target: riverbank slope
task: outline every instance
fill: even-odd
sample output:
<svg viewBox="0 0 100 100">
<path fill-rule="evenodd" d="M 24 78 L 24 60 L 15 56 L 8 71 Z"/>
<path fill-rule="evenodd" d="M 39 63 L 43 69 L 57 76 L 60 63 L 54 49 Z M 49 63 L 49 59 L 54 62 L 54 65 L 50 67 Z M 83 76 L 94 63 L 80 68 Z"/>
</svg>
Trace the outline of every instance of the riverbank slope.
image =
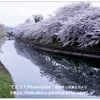
<svg viewBox="0 0 100 100">
<path fill-rule="evenodd" d="M 11 76 L 8 71 L 0 61 L 0 98 L 14 98 L 14 95 L 10 94 L 10 91 L 13 91 L 11 87 L 12 84 L 13 86 L 13 82 Z"/>
</svg>

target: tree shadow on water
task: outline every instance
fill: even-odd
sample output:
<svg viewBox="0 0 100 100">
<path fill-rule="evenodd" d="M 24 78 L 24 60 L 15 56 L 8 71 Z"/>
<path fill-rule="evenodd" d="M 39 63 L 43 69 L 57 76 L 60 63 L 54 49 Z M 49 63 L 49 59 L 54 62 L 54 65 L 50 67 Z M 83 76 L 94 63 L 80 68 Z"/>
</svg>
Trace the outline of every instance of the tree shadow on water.
<svg viewBox="0 0 100 100">
<path fill-rule="evenodd" d="M 38 51 L 34 50 L 33 48 L 28 45 L 21 43 L 16 42 L 14 43 L 17 53 L 20 55 L 28 59 L 33 63 L 39 66 L 41 75 L 44 76 L 45 76 L 51 81 L 55 80 L 57 84 L 59 84 L 61 86 L 85 86 L 86 88 L 71 89 L 65 88 L 65 90 L 76 92 L 85 92 L 89 95 L 98 96 L 100 96 L 100 69 L 95 67 L 94 66 L 92 63 L 88 63 L 85 61 L 80 59 L 74 58 L 76 59 L 72 58 L 64 57 L 49 53 Z"/>
</svg>

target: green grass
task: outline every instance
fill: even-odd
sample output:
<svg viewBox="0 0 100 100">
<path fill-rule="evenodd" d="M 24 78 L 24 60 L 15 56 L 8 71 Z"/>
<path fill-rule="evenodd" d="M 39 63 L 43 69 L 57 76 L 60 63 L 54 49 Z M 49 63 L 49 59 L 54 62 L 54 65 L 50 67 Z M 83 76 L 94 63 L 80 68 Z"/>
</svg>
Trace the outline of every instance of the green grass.
<svg viewBox="0 0 100 100">
<path fill-rule="evenodd" d="M 11 86 L 13 83 L 13 82 L 10 75 L 9 74 L 2 71 L 0 71 L 0 98 L 14 98 L 14 95 L 10 94 L 10 91 L 13 91 L 11 87 Z"/>
</svg>

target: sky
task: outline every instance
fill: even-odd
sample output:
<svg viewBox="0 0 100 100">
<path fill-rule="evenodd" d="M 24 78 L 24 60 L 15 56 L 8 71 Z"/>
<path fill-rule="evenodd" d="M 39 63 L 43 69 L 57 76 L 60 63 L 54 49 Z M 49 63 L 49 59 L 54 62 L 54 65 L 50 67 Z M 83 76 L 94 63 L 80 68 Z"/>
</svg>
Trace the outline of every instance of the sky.
<svg viewBox="0 0 100 100">
<path fill-rule="evenodd" d="M 26 19 L 32 17 L 33 14 L 42 14 L 45 18 L 49 16 L 48 15 L 52 14 L 60 7 L 62 7 L 70 3 L 71 2 L 0 2 L 0 23 L 5 24 L 3 25 L 14 27 L 19 24 L 24 22 L 25 20 Z M 92 5 L 95 6 L 100 6 L 100 2 L 93 2 Z"/>
</svg>

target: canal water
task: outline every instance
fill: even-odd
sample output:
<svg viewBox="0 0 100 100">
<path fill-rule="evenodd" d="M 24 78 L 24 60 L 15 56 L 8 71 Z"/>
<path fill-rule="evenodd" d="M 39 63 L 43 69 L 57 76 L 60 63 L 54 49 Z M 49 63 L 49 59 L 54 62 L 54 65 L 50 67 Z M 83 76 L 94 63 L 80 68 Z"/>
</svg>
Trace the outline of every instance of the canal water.
<svg viewBox="0 0 100 100">
<path fill-rule="evenodd" d="M 28 45 L 26 45 L 22 43 L 15 42 L 14 40 L 10 40 L 5 42 L 2 47 L 2 51 L 0 54 L 0 60 L 5 66 L 8 70 L 11 75 L 14 82 L 16 91 L 13 92 L 13 91 L 10 93 L 14 93 L 16 98 L 52 98 L 50 97 L 57 98 L 82 98 L 99 98 L 100 96 L 100 69 L 95 67 L 91 63 L 87 63 L 87 62 L 83 60 L 59 56 L 57 55 L 47 53 L 34 50 L 33 48 Z"/>
</svg>

